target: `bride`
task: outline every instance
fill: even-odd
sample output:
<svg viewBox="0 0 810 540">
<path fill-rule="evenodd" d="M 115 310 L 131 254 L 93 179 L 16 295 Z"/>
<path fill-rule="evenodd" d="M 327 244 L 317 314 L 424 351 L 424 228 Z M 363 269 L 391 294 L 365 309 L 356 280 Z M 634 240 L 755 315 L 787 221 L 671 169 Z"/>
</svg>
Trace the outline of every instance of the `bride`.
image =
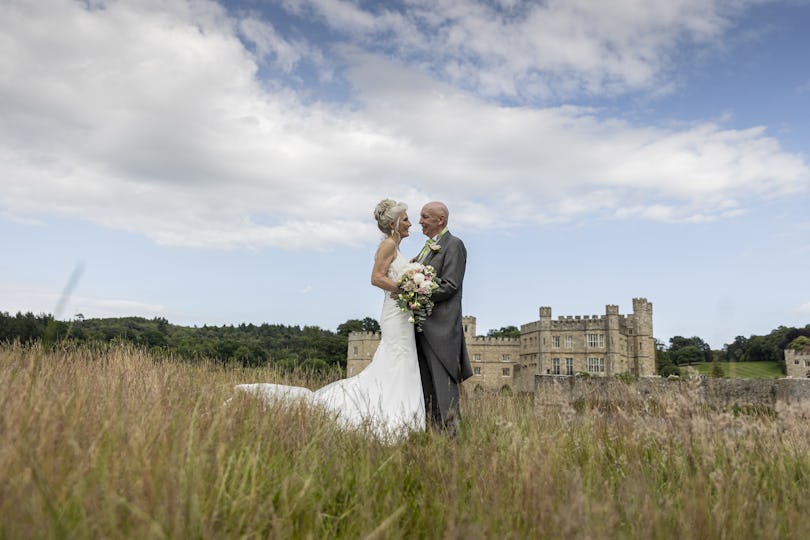
<svg viewBox="0 0 810 540">
<path fill-rule="evenodd" d="M 378 204 L 374 212 L 378 227 L 385 235 L 377 250 L 371 275 L 371 283 L 385 292 L 380 322 L 382 335 L 378 348 L 370 364 L 356 376 L 336 381 L 315 391 L 300 387 L 271 384 L 242 384 L 235 388 L 257 395 L 266 401 L 283 400 L 304 400 L 314 405 L 319 405 L 335 413 L 339 424 L 348 427 L 368 426 L 380 436 L 399 435 L 407 430 L 425 430 L 425 409 L 415 342 L 413 325 L 408 320 L 408 314 L 401 311 L 390 293 L 399 292 L 397 280 L 408 261 L 399 251 L 400 241 L 409 235 L 410 222 L 406 211 L 407 205 L 386 198 Z"/>
</svg>

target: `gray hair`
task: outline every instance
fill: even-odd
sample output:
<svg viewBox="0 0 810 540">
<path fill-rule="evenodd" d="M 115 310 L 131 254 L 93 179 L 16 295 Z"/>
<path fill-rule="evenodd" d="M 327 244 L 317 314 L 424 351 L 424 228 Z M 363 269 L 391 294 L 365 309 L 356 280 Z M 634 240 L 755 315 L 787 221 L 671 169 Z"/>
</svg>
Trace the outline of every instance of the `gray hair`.
<svg viewBox="0 0 810 540">
<path fill-rule="evenodd" d="M 407 205 L 401 202 L 397 202 L 391 199 L 383 199 L 376 207 L 374 211 L 374 216 L 380 231 L 387 235 L 395 233 L 398 228 L 400 218 L 402 213 L 407 210 Z"/>
</svg>

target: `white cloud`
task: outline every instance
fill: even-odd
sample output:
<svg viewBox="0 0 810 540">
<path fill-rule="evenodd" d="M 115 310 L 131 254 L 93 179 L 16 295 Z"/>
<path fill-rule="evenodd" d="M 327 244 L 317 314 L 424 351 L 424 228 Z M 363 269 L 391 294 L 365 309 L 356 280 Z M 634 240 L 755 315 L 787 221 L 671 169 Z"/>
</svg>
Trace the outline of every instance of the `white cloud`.
<svg viewBox="0 0 810 540">
<path fill-rule="evenodd" d="M 325 77 L 332 77 L 321 53 L 318 49 L 298 40 L 287 40 L 280 35 L 271 23 L 250 16 L 238 21 L 238 27 L 239 33 L 245 40 L 253 45 L 259 58 L 277 65 L 285 72 L 290 73 L 299 64 L 303 61 L 310 61 L 326 72 Z"/>
<path fill-rule="evenodd" d="M 3 299 L 2 309 L 13 314 L 17 312 L 54 313 L 56 307 L 64 302 L 64 309 L 55 316 L 61 320 L 73 319 L 75 315 L 80 313 L 86 318 L 122 317 L 127 316 L 140 316 L 149 318 L 167 315 L 166 308 L 162 305 L 124 299 L 90 297 L 74 295 L 64 298 L 61 292 L 43 286 L 26 283 L 0 283 L 0 293 Z"/>
<path fill-rule="evenodd" d="M 257 59 L 237 37 L 248 34 L 259 52 L 289 67 L 300 61 L 307 49 L 279 37 L 272 27 L 252 19 L 233 20 L 212 2 L 111 3 L 92 11 L 75 2 L 54 0 L 38 2 L 9 2 L 0 21 L 0 173 L 4 190 L 0 213 L 23 220 L 51 214 L 75 217 L 147 235 L 162 244 L 215 247 L 281 247 L 308 250 L 377 239 L 370 212 L 379 199 L 389 196 L 410 202 L 413 213 L 423 201 L 439 197 L 452 203 L 454 224 L 480 227 L 578 219 L 594 214 L 661 220 L 708 220 L 740 213 L 750 201 L 807 189 L 809 169 L 801 156 L 785 152 L 761 127 L 735 131 L 709 122 L 683 127 L 646 127 L 600 116 L 600 111 L 567 106 L 550 108 L 504 107 L 436 81 L 422 71 L 355 48 L 341 49 L 357 97 L 351 107 L 324 103 L 306 104 L 290 91 L 268 88 L 257 81 Z M 323 1 L 321 8 L 347 10 L 340 16 L 360 30 L 382 18 L 391 25 L 408 25 L 398 14 L 358 15 L 356 5 Z M 440 3 L 437 20 L 463 16 L 464 3 Z M 701 37 L 715 32 L 693 21 L 680 24 Z"/>
<path fill-rule="evenodd" d="M 391 4 L 370 6 L 366 11 L 356 3 L 343 0 L 302 0 L 285 3 L 294 14 L 315 13 L 335 31 L 360 44 L 370 41 L 387 46 L 392 53 L 417 65 L 424 66 L 455 84 L 491 96 L 506 96 L 527 99 L 590 94 L 619 93 L 629 90 L 647 89 L 664 90 L 670 83 L 676 48 L 685 45 L 705 46 L 717 42 L 744 8 L 755 2 L 747 0 L 628 0 L 605 2 L 575 0 L 536 3 L 504 1 L 496 5 L 478 0 L 411 0 L 398 10 Z"/>
</svg>

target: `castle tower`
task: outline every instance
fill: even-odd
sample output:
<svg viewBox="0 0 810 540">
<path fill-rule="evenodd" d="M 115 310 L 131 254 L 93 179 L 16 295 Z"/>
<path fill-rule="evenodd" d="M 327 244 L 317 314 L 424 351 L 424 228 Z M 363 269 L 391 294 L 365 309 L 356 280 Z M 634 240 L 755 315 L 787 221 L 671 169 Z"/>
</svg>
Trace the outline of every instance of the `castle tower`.
<svg viewBox="0 0 810 540">
<path fill-rule="evenodd" d="M 347 357 L 347 376 L 350 377 L 357 374 L 369 365 L 379 344 L 381 337 L 380 333 L 370 332 L 350 332 L 348 336 Z"/>
<path fill-rule="evenodd" d="M 476 337 L 476 317 L 472 316 L 462 316 L 462 323 L 465 340 L 469 340 Z"/>
<path fill-rule="evenodd" d="M 544 373 L 551 367 L 551 339 L 552 311 L 551 307 L 545 306 L 539 307 L 538 336 L 539 355 L 538 370 L 539 373 Z"/>
<path fill-rule="evenodd" d="M 653 334 L 652 309 L 652 304 L 645 298 L 633 298 L 633 322 L 632 326 L 635 363 L 634 370 L 637 375 L 642 376 L 650 376 L 656 374 L 655 365 L 655 350 Z"/>
<path fill-rule="evenodd" d="M 621 351 L 622 338 L 620 334 L 619 315 L 619 307 L 616 305 L 606 305 L 606 324 L 605 328 L 606 334 L 606 375 L 612 375 L 616 373 L 622 373 L 628 370 L 625 359 L 626 353 L 622 354 Z"/>
</svg>

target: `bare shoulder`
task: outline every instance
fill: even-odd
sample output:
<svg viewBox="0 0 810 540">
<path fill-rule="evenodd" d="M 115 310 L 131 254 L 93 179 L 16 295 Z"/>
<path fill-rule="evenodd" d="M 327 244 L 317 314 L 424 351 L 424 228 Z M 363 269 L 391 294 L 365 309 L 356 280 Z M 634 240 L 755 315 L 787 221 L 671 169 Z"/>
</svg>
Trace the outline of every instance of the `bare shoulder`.
<svg viewBox="0 0 810 540">
<path fill-rule="evenodd" d="M 395 241 L 391 237 L 387 237 L 382 240 L 377 249 L 377 257 L 392 257 L 395 255 L 397 246 Z"/>
</svg>

